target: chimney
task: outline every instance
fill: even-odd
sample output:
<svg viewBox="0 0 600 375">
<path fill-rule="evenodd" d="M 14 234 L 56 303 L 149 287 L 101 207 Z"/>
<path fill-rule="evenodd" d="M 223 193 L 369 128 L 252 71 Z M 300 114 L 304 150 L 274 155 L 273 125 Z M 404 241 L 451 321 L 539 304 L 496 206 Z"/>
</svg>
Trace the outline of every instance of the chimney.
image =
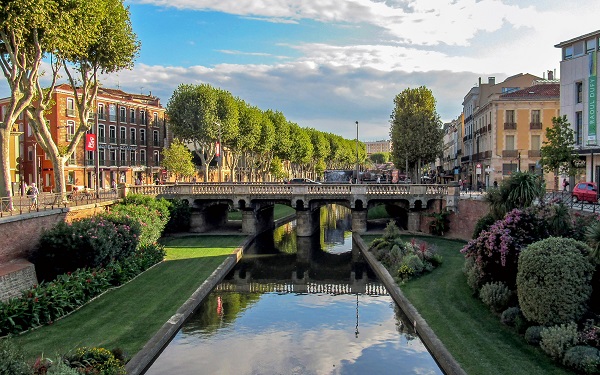
<svg viewBox="0 0 600 375">
<path fill-rule="evenodd" d="M 478 84 L 479 82 L 478 86 L 481 86 L 481 77 L 479 77 Z"/>
<path fill-rule="evenodd" d="M 488 83 L 491 85 L 495 85 L 495 77 L 488 77 Z"/>
<path fill-rule="evenodd" d="M 554 76 L 553 71 L 549 70 L 548 71 L 548 80 L 553 80 L 554 78 Z"/>
</svg>

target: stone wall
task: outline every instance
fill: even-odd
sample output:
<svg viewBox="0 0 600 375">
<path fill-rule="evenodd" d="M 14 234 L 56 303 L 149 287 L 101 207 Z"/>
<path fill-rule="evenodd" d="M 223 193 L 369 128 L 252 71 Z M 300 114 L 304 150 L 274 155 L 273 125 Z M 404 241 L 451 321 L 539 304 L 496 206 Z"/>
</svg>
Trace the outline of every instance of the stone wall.
<svg viewBox="0 0 600 375">
<path fill-rule="evenodd" d="M 0 301 L 5 301 L 13 297 L 20 296 L 22 290 L 25 290 L 30 288 L 37 283 L 37 279 L 34 265 L 31 263 L 23 259 L 19 259 L 0 266 Z"/>
<path fill-rule="evenodd" d="M 460 239 L 467 241 L 471 239 L 477 221 L 483 216 L 489 213 L 489 204 L 481 199 L 472 198 L 460 199 L 457 206 L 458 210 L 449 216 L 449 231 L 444 233 L 444 237 Z M 430 208 L 422 213 L 421 218 L 420 231 L 426 233 L 430 233 L 429 223 L 434 219 L 425 215 L 428 213 L 441 211 L 439 207 Z M 445 208 L 445 202 L 441 206 Z"/>
</svg>

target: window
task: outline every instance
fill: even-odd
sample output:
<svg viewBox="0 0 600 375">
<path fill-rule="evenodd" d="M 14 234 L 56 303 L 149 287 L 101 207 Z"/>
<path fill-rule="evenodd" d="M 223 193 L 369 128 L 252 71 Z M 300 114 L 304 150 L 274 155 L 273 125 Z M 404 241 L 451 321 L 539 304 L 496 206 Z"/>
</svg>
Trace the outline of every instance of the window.
<svg viewBox="0 0 600 375">
<path fill-rule="evenodd" d="M 158 126 L 159 125 L 158 120 L 158 113 L 154 112 L 153 115 L 153 122 L 155 126 Z"/>
<path fill-rule="evenodd" d="M 575 83 L 576 89 L 576 103 L 582 103 L 583 95 L 583 83 L 581 82 L 577 82 Z"/>
<path fill-rule="evenodd" d="M 74 117 L 75 115 L 75 110 L 74 99 L 72 98 L 67 98 L 66 104 L 67 106 L 66 111 L 66 115 L 69 117 Z"/>
<path fill-rule="evenodd" d="M 505 138 L 505 150 L 515 150 L 515 136 L 513 135 L 506 135 Z"/>
<path fill-rule="evenodd" d="M 105 150 L 104 148 L 100 148 L 98 151 L 99 163 L 101 165 L 106 165 L 105 160 Z"/>
<path fill-rule="evenodd" d="M 597 44 L 596 43 L 596 39 L 586 40 L 586 53 L 589 53 L 595 51 L 596 49 Z"/>
<path fill-rule="evenodd" d="M 583 116 L 581 111 L 577 111 L 575 114 L 575 135 L 576 139 L 575 140 L 577 145 L 582 145 L 583 143 Z"/>
<path fill-rule="evenodd" d="M 126 128 L 124 127 L 120 127 L 120 143 L 126 143 Z"/>
<path fill-rule="evenodd" d="M 87 165 L 93 165 L 94 163 L 94 156 L 95 152 L 93 151 L 86 151 L 86 157 Z"/>
<path fill-rule="evenodd" d="M 110 165 L 113 166 L 116 164 L 116 151 L 115 149 L 111 149 L 110 151 L 109 149 L 109 157 Z"/>
<path fill-rule="evenodd" d="M 541 144 L 540 135 L 532 135 L 531 138 L 531 150 L 540 150 Z"/>
<path fill-rule="evenodd" d="M 514 112 L 514 110 L 506 110 L 505 113 L 505 122 L 508 123 L 515 123 Z"/>
<path fill-rule="evenodd" d="M 531 113 L 531 122 L 535 124 L 541 123 L 541 121 L 540 110 L 532 110 Z"/>
<path fill-rule="evenodd" d="M 140 120 L 142 125 L 147 125 L 146 111 L 142 110 L 140 112 Z"/>
<path fill-rule="evenodd" d="M 125 166 L 126 164 L 126 150 L 122 149 L 120 151 L 120 166 Z"/>
<path fill-rule="evenodd" d="M 75 121 L 69 120 L 68 119 L 66 127 L 66 131 L 67 141 L 71 141 L 72 140 L 75 133 Z"/>
<path fill-rule="evenodd" d="M 581 41 L 573 44 L 573 55 L 575 56 L 579 56 L 583 55 L 584 51 L 584 43 L 585 42 Z"/>
<path fill-rule="evenodd" d="M 130 157 L 131 165 L 136 165 L 136 152 L 135 150 L 131 150 L 130 153 Z"/>
<path fill-rule="evenodd" d="M 503 175 L 510 175 L 515 172 L 517 171 L 517 164 L 513 163 L 507 164 L 509 163 L 504 163 L 503 166 Z"/>
<path fill-rule="evenodd" d="M 131 123 L 135 123 L 136 121 L 135 110 L 136 109 L 132 108 L 130 110 L 130 118 L 129 122 Z"/>
<path fill-rule="evenodd" d="M 116 133 L 116 127 L 114 126 L 110 126 L 109 129 L 109 143 L 117 144 Z"/>
<path fill-rule="evenodd" d="M 141 151 L 140 149 L 140 162 L 142 165 L 146 165 L 146 150 L 142 149 Z"/>
<path fill-rule="evenodd" d="M 146 130 L 144 129 L 140 129 L 140 145 L 145 146 L 146 144 Z"/>
<path fill-rule="evenodd" d="M 126 122 L 126 107 L 121 106 L 119 109 L 119 121 L 122 123 Z"/>
<path fill-rule="evenodd" d="M 131 145 L 135 145 L 136 143 L 136 129 L 134 128 L 130 128 L 130 143 Z"/>
<path fill-rule="evenodd" d="M 116 105 L 112 104 L 110 105 L 109 106 L 109 121 L 114 122 L 118 121 L 117 120 L 116 107 Z"/>
<path fill-rule="evenodd" d="M 159 166 L 160 164 L 159 165 L 160 160 L 159 153 L 158 151 L 154 151 L 153 156 L 153 161 L 155 166 Z"/>
<path fill-rule="evenodd" d="M 571 46 L 566 46 L 568 47 L 564 47 L 563 51 L 564 57 L 564 59 L 571 59 L 573 56 L 573 47 Z"/>
<path fill-rule="evenodd" d="M 153 145 L 156 146 L 160 146 L 159 141 L 159 132 L 155 130 L 154 132 L 153 130 Z"/>
<path fill-rule="evenodd" d="M 98 119 L 101 120 L 105 120 L 105 109 L 104 104 L 100 103 L 99 105 L 98 103 Z"/>
<path fill-rule="evenodd" d="M 106 138 L 105 130 L 105 126 L 101 124 L 102 125 L 98 125 L 98 142 L 101 143 L 105 143 L 106 141 L 105 136 Z"/>
</svg>

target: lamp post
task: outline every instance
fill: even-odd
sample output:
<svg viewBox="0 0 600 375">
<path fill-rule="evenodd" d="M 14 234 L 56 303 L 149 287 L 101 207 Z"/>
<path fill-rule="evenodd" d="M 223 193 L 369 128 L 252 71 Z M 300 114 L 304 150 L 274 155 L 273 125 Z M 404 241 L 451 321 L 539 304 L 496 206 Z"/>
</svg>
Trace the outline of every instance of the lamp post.
<svg viewBox="0 0 600 375">
<path fill-rule="evenodd" d="M 359 158 L 358 154 L 359 148 L 358 140 L 359 132 L 359 123 L 358 121 L 354 122 L 356 123 L 356 182 L 358 185 L 359 181 Z"/>
</svg>

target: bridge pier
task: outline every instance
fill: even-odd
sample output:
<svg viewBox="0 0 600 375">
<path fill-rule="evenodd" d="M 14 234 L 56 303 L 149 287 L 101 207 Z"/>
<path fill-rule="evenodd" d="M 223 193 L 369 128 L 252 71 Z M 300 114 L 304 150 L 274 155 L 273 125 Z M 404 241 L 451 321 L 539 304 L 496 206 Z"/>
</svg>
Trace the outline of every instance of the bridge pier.
<svg viewBox="0 0 600 375">
<path fill-rule="evenodd" d="M 242 210 L 242 232 L 245 234 L 257 234 L 274 228 L 274 217 L 273 212 L 274 204 L 266 204 L 264 205 L 258 205 L 250 210 Z"/>
<path fill-rule="evenodd" d="M 296 210 L 296 221 L 297 225 L 296 228 L 298 237 L 306 237 L 310 236 L 318 231 L 320 227 L 320 209 L 314 210 Z"/>
<path fill-rule="evenodd" d="M 420 230 L 421 217 L 421 213 L 419 212 L 410 211 L 409 213 L 408 211 L 408 217 L 407 230 L 415 232 Z"/>
<path fill-rule="evenodd" d="M 366 233 L 367 229 L 367 210 L 360 210 L 352 209 L 352 233 L 362 234 Z"/>
</svg>

